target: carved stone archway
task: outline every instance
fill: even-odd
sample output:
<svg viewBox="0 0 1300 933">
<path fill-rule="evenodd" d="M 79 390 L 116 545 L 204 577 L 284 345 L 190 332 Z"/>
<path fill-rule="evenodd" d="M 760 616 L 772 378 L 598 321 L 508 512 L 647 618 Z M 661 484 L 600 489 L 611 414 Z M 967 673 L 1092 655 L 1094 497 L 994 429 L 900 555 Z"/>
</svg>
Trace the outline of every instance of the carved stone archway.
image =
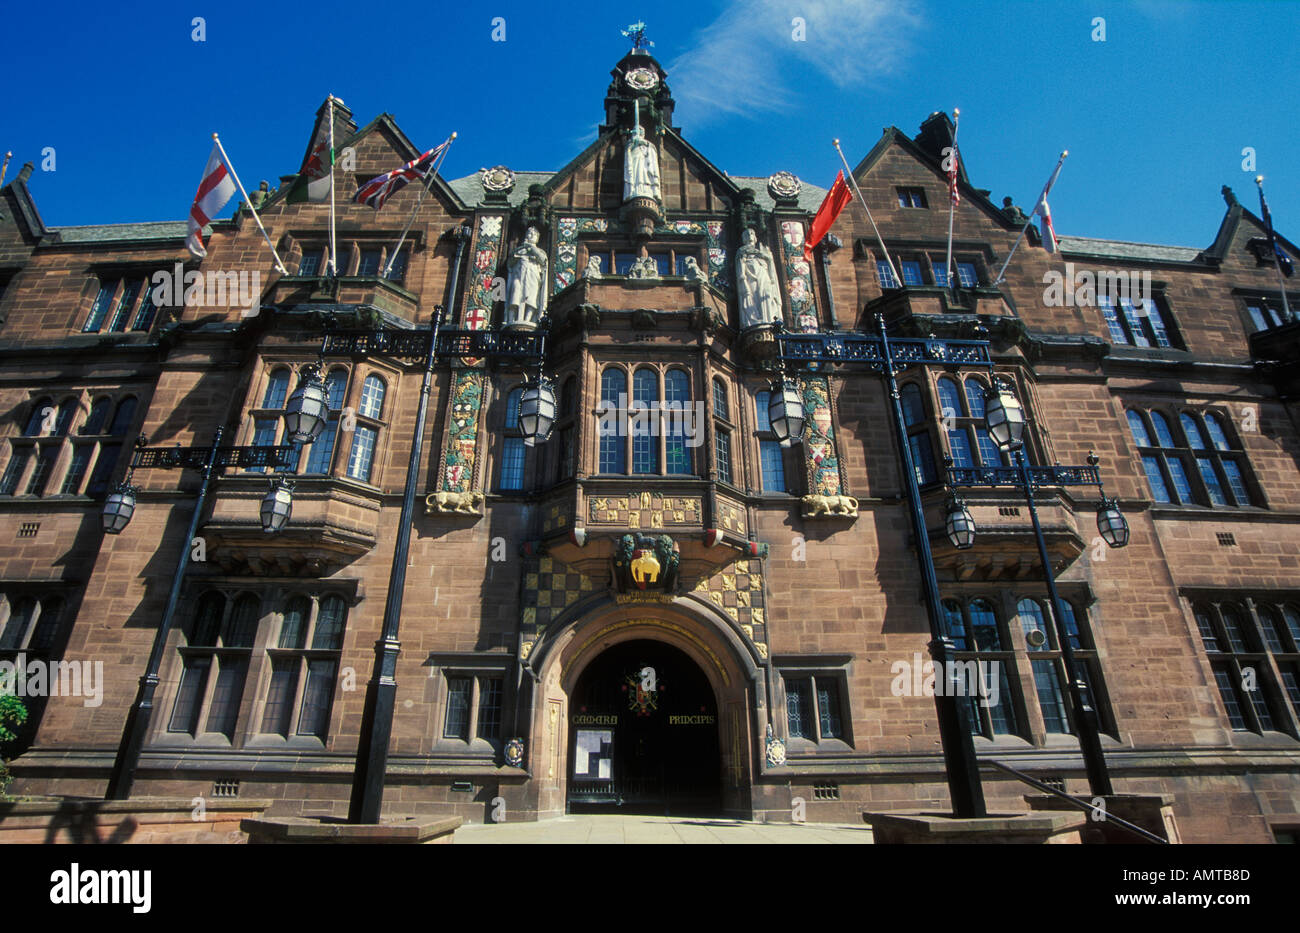
<svg viewBox="0 0 1300 933">
<path fill-rule="evenodd" d="M 688 656 L 706 677 L 716 699 L 722 772 L 722 806 L 724 814 L 748 819 L 753 813 L 752 789 L 761 763 L 762 739 L 767 721 L 766 690 L 760 660 L 737 631 L 699 602 L 683 596 L 667 603 L 622 605 L 602 599 L 558 625 L 538 641 L 524 666 L 524 685 L 532 684 L 529 769 L 533 778 L 529 803 L 541 819 L 565 813 L 569 768 L 568 753 L 572 711 L 569 700 L 583 670 L 607 649 L 624 641 L 647 640 L 668 644 Z"/>
</svg>

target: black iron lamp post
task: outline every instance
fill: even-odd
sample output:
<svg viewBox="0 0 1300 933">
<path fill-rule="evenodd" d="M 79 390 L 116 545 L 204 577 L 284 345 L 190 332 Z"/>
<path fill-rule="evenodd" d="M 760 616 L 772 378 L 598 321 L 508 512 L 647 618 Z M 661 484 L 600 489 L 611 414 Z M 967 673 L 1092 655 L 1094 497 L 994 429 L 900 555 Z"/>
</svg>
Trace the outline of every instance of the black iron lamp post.
<svg viewBox="0 0 1300 933">
<path fill-rule="evenodd" d="M 883 315 L 876 314 L 877 335 L 841 331 L 801 334 L 786 333 L 779 324 L 775 327 L 780 367 L 790 364 L 821 368 L 859 364 L 885 378 L 892 423 L 902 462 L 901 473 L 908 503 L 931 636 L 928 646 L 936 672 L 949 670 L 947 660 L 956 647 L 945 631 L 939 589 L 896 374 L 909 365 L 973 365 L 992 368 L 987 341 L 928 338 L 889 338 Z M 981 817 L 987 814 L 973 742 L 969 707 L 949 690 L 934 691 L 938 723 L 954 816 L 961 818 Z M 770 409 L 775 434 L 779 413 L 789 418 L 786 436 L 793 444 L 803 434 L 803 405 L 797 387 L 783 376 L 779 388 L 774 386 Z"/>
<path fill-rule="evenodd" d="M 545 355 L 546 327 L 530 332 L 442 329 L 444 306 L 437 305 L 428 328 L 380 328 L 330 331 L 324 338 L 320 354 L 322 359 L 328 356 L 362 357 L 375 353 L 423 360 L 423 379 L 420 392 L 387 591 L 380 639 L 375 644 L 375 668 L 367 687 L 349 807 L 349 823 L 379 824 L 397 689 L 395 676 L 400 647 L 398 639 L 411 534 L 433 376 L 439 360 L 503 359 L 540 367 Z M 556 416 L 556 399 L 551 383 L 539 374 L 526 385 L 520 401 L 520 427 L 527 447 L 547 440 Z M 454 317 L 460 270 L 472 231 L 460 226 L 448 234 L 458 243 L 448 287 Z M 300 409 L 304 411 L 318 402 L 308 389 Z"/>
<path fill-rule="evenodd" d="M 146 447 L 143 435 L 138 441 L 126 479 L 106 500 L 102 515 L 102 525 L 105 533 L 118 535 L 128 526 L 135 508 L 138 489 L 130 482 L 136 468 L 196 469 L 201 472 L 202 482 L 171 584 L 162 619 L 155 634 L 145 672 L 140 680 L 136 697 L 129 711 L 106 793 L 106 799 L 124 800 L 130 797 L 143 744 L 150 727 L 162 656 L 173 625 L 175 613 L 191 553 L 191 545 L 200 523 L 213 479 L 228 467 L 269 467 L 291 469 L 294 465 L 291 445 L 222 447 L 223 428 L 217 428 L 210 447 Z M 279 531 L 288 519 L 292 504 L 290 488 L 282 478 L 268 493 L 260 509 L 263 530 L 269 532 Z"/>
<path fill-rule="evenodd" d="M 1004 382 L 998 380 L 986 397 L 986 417 L 990 435 L 1002 450 L 1010 452 L 1014 463 L 1012 467 L 948 468 L 947 482 L 950 487 L 985 488 L 1016 485 L 1025 495 L 1048 591 L 1050 611 L 1068 681 L 1073 716 L 1092 795 L 1107 796 L 1113 794 L 1113 788 L 1101 748 L 1099 720 L 1065 626 L 1054 574 L 1034 499 L 1034 492 L 1038 487 L 1096 485 L 1103 498 L 1096 521 L 1100 534 L 1109 547 L 1120 548 L 1128 543 L 1129 527 L 1115 500 L 1105 497 L 1097 467 L 1098 458 L 1090 454 L 1087 466 L 1029 466 L 1024 449 L 1023 436 L 1026 419 L 1022 405 Z M 975 523 L 970 522 L 972 544 Z"/>
</svg>

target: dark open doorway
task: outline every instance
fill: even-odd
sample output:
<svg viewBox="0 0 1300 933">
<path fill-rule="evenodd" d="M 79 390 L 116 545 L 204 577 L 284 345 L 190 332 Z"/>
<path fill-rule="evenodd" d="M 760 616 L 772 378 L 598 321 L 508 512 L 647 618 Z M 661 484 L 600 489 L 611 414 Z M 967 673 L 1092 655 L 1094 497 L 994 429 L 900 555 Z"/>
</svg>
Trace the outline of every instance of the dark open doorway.
<svg viewBox="0 0 1300 933">
<path fill-rule="evenodd" d="M 701 670 L 684 652 L 653 640 L 616 644 L 592 661 L 580 676 L 570 699 L 568 812 L 611 812 L 674 815 L 708 815 L 721 811 L 721 769 L 717 707 L 713 690 Z"/>
</svg>

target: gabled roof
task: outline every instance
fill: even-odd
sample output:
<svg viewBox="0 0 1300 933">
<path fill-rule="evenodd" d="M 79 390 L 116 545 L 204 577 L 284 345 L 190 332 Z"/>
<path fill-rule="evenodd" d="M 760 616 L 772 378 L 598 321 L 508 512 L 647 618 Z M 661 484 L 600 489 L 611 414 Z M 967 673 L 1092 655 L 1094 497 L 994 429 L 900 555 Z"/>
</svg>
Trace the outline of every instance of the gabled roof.
<svg viewBox="0 0 1300 933">
<path fill-rule="evenodd" d="M 936 113 L 927 119 L 916 139 L 912 139 L 894 125 L 883 128 L 881 138 L 853 170 L 854 177 L 858 178 L 870 172 L 892 145 L 898 145 L 920 162 L 929 166 L 946 182 L 946 175 L 942 168 L 941 150 L 930 151 L 942 138 L 942 128 L 948 129 L 947 144 L 951 142 L 951 125 L 946 114 Z M 988 196 L 989 191 L 972 187 L 967 174 L 966 159 L 960 158 L 958 164 L 958 185 L 963 198 L 983 208 L 985 213 L 1008 230 L 1017 229 L 1022 225 L 1012 221 L 1001 207 L 994 205 Z"/>
<path fill-rule="evenodd" d="M 419 149 L 400 128 L 391 114 L 383 111 L 365 126 L 343 139 L 335 139 L 335 150 L 339 151 L 356 143 L 373 132 L 383 129 L 390 133 L 396 147 L 398 156 L 404 163 L 418 157 L 423 150 Z M 440 174 L 435 176 L 435 183 L 431 190 L 441 192 L 456 210 L 469 210 L 469 204 Z M 258 210 L 275 205 L 284 199 L 293 185 L 293 181 L 287 175 L 285 180 Z M 321 120 L 319 118 L 308 145 L 309 154 Z M 298 172 L 290 176 L 296 180 Z M 395 163 L 391 168 L 397 168 L 400 163 Z M 341 195 L 336 191 L 336 198 Z M 341 196 L 346 199 L 347 194 Z"/>
<path fill-rule="evenodd" d="M 1225 185 L 1221 191 L 1229 206 L 1213 243 L 1202 252 L 1203 261 L 1217 264 L 1221 262 L 1235 236 L 1243 217 L 1259 229 L 1261 234 L 1266 234 L 1267 227 L 1262 219 L 1240 204 L 1231 188 Z M 1293 257 L 1300 257 L 1300 248 L 1293 242 L 1282 234 L 1274 226 L 1274 234 L 1276 238 Z"/>
<path fill-rule="evenodd" d="M 28 161 L 10 182 L 0 189 L 0 193 L 9 192 L 13 197 L 18 214 L 23 220 L 29 237 L 35 240 L 43 238 L 48 232 L 25 181 L 35 166 Z"/>
</svg>

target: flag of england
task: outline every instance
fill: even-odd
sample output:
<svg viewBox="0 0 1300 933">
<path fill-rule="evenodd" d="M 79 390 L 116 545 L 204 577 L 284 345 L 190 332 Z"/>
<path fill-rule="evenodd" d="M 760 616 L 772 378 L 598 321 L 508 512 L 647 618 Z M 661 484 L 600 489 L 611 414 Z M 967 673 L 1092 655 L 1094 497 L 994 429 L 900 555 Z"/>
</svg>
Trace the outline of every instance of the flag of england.
<svg viewBox="0 0 1300 933">
<path fill-rule="evenodd" d="M 220 212 L 236 191 L 236 187 L 225 164 L 221 158 L 219 147 L 215 142 L 188 218 L 188 235 L 186 245 L 192 255 L 200 259 L 205 258 L 207 254 L 202 238 L 202 231 L 214 215 Z"/>
</svg>

